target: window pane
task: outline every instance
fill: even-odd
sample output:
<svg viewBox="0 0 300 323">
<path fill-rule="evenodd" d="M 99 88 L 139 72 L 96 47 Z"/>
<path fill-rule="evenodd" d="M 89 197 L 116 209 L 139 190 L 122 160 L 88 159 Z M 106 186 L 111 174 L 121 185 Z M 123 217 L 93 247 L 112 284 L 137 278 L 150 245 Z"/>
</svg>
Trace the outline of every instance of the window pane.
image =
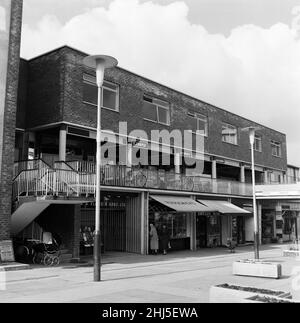
<svg viewBox="0 0 300 323">
<path fill-rule="evenodd" d="M 148 102 L 144 101 L 143 104 L 143 114 L 144 118 L 154 121 L 157 121 L 157 110 L 156 106 Z"/>
<path fill-rule="evenodd" d="M 167 107 L 169 107 L 169 103 L 158 99 L 152 99 L 153 103 L 161 106 L 169 108 Z"/>
<path fill-rule="evenodd" d="M 84 83 L 83 86 L 83 101 L 97 105 L 97 89 L 96 85 L 93 85 L 88 83 Z"/>
<path fill-rule="evenodd" d="M 115 91 L 117 91 L 118 87 L 116 84 L 114 84 L 104 81 L 103 86 L 104 87 L 111 89 Z"/>
<path fill-rule="evenodd" d="M 237 144 L 237 129 L 235 127 L 228 125 L 223 125 L 222 128 L 222 141 L 233 144 Z"/>
<path fill-rule="evenodd" d="M 158 107 L 158 114 L 159 120 L 157 120 L 161 123 L 168 124 L 169 122 L 169 118 L 168 116 L 169 112 L 168 110 L 164 108 Z"/>
<path fill-rule="evenodd" d="M 204 135 L 207 135 L 207 118 L 205 117 L 200 117 L 202 118 L 198 118 L 198 123 L 197 130 L 198 130 L 202 131 Z"/>
<path fill-rule="evenodd" d="M 111 109 L 116 110 L 118 109 L 117 104 L 117 93 L 107 89 L 103 88 L 103 107 L 104 107 Z"/>
</svg>

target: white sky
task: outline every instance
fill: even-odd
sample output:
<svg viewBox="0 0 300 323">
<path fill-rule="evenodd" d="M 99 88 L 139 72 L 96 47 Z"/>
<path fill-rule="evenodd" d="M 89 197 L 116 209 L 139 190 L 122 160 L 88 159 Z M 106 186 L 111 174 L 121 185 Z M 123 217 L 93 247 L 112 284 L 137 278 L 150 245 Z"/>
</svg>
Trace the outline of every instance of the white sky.
<svg viewBox="0 0 300 323">
<path fill-rule="evenodd" d="M 119 0 L 24 0 L 24 12 L 22 46 L 22 57 L 29 58 L 64 44 L 69 45 L 91 54 L 102 53 L 113 55 L 119 60 L 120 66 L 213 104 L 258 122 L 287 134 L 289 163 L 300 165 L 300 133 L 298 129 L 300 122 L 300 0 L 294 0 Z"/>
</svg>

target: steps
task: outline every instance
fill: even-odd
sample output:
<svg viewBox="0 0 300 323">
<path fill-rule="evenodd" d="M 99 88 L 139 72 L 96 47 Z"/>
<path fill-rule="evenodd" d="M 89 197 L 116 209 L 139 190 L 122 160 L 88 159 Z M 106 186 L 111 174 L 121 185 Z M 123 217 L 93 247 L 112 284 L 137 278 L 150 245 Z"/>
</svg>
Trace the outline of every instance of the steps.
<svg viewBox="0 0 300 323">
<path fill-rule="evenodd" d="M 61 253 L 59 259 L 60 257 L 60 263 L 70 263 L 73 258 L 73 256 L 68 249 L 61 249 L 60 252 Z"/>
</svg>

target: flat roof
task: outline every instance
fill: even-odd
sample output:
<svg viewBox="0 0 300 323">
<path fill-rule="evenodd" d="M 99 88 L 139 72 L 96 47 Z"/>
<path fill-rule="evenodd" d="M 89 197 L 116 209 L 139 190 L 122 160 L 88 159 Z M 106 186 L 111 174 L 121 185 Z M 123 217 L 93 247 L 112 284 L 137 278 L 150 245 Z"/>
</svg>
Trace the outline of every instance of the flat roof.
<svg viewBox="0 0 300 323">
<path fill-rule="evenodd" d="M 119 66 L 114 67 L 121 70 L 122 70 L 138 77 L 142 78 L 147 81 L 158 85 L 163 87 L 167 89 L 178 93 L 198 102 L 204 104 L 206 104 L 212 107 L 223 111 L 231 114 L 238 117 L 255 124 L 278 133 L 286 137 L 286 134 L 280 131 L 274 129 L 242 116 L 235 113 L 219 107 L 212 104 L 204 101 L 193 96 L 172 88 L 168 86 L 155 81 L 131 71 L 128 70 Z M 48 55 L 57 51 L 59 51 L 65 48 L 78 53 L 79 54 L 83 56 L 87 56 L 91 55 L 87 53 L 75 48 L 68 45 L 63 45 L 54 49 L 44 53 L 36 56 L 30 59 L 28 59 L 20 58 L 26 61 L 30 62 L 32 61 Z"/>
</svg>

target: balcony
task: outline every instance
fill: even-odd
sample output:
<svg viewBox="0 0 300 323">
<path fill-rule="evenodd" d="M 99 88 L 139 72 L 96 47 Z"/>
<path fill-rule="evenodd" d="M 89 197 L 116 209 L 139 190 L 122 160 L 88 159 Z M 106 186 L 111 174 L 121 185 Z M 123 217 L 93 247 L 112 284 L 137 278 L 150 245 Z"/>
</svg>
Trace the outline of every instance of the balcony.
<svg viewBox="0 0 300 323">
<path fill-rule="evenodd" d="M 13 185 L 13 195 L 15 200 L 22 196 L 47 196 L 88 197 L 95 196 L 96 179 L 94 163 L 82 162 L 77 161 L 71 162 L 57 162 L 53 168 L 41 161 L 28 161 L 28 168 L 25 161 L 15 166 L 15 170 L 19 170 L 19 174 L 15 177 Z M 139 168 L 116 165 L 106 165 L 101 167 L 101 186 L 107 187 L 134 188 L 192 192 L 197 193 L 209 193 L 242 196 L 251 196 L 252 192 L 251 184 L 209 178 L 202 176 L 190 176 L 158 170 L 152 170 L 145 168 Z"/>
</svg>

